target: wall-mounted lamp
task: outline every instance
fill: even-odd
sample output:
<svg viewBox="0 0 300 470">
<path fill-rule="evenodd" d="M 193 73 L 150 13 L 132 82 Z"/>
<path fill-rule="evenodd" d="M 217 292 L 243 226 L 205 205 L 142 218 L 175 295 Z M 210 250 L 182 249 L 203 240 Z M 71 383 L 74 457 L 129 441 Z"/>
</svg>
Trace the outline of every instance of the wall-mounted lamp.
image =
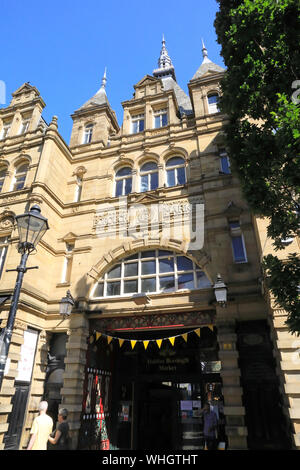
<svg viewBox="0 0 300 470">
<path fill-rule="evenodd" d="M 59 307 L 59 312 L 64 318 L 70 316 L 73 307 L 75 302 L 71 294 L 70 290 L 68 290 L 65 297 L 64 297 L 60 300 Z"/>
<path fill-rule="evenodd" d="M 220 274 L 217 275 L 217 280 L 214 286 L 214 290 L 216 299 L 219 305 L 223 307 L 226 307 L 227 305 L 227 288 L 225 284 L 222 279 Z"/>
</svg>

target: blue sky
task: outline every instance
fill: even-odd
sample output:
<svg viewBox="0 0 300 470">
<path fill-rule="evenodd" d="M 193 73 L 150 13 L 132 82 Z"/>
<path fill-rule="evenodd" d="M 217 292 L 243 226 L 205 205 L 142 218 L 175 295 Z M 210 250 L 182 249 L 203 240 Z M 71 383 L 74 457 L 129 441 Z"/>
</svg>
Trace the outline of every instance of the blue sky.
<svg viewBox="0 0 300 470">
<path fill-rule="evenodd" d="M 98 91 L 101 85 L 101 80 L 105 66 L 107 67 L 107 83 L 106 90 L 111 106 L 115 110 L 120 126 L 123 116 L 121 102 L 132 98 L 133 87 L 144 75 L 149 74 L 156 68 L 161 46 L 162 34 L 164 33 L 168 52 L 173 62 L 178 83 L 188 93 L 187 84 L 202 62 L 201 39 L 203 37 L 210 60 L 222 66 L 223 63 L 213 24 L 218 5 L 215 0 L 191 0 L 184 2 L 168 0 L 145 2 L 134 0 L 121 1 L 85 0 L 53 0 L 49 3 L 35 0 L 1 0 L 0 12 L 1 16 L 0 41 L 2 51 L 0 63 L 0 79 L 6 83 L 6 106 L 10 101 L 12 92 L 27 81 L 38 88 L 46 104 L 43 116 L 48 123 L 54 114 L 58 116 L 59 131 L 68 144 L 72 126 L 71 114 Z"/>
</svg>

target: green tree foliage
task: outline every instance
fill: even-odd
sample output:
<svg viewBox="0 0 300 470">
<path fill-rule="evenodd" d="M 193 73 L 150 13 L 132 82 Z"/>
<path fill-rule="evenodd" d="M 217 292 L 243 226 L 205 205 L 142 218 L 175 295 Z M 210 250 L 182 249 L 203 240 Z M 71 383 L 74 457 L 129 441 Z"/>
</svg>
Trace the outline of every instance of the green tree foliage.
<svg viewBox="0 0 300 470">
<path fill-rule="evenodd" d="M 228 117 L 226 128 L 226 146 L 233 166 L 239 175 L 245 197 L 254 213 L 269 218 L 268 236 L 272 238 L 276 250 L 284 249 L 285 245 L 282 241 L 299 234 L 300 194 L 300 56 L 299 50 L 300 38 L 300 0 L 218 0 L 219 8 L 215 21 L 215 27 L 227 71 L 221 84 L 222 94 L 220 101 L 220 108 Z M 269 286 L 277 301 L 287 312 L 290 331 L 300 334 L 300 302 L 297 288 L 300 284 L 300 256 L 296 253 L 282 262 L 277 256 L 269 255 L 263 259 L 263 267 Z"/>
</svg>

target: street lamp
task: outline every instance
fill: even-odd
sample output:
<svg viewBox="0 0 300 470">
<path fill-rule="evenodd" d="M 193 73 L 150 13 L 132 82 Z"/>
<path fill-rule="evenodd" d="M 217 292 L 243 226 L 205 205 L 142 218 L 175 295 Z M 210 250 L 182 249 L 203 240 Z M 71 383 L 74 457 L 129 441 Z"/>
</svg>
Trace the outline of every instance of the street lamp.
<svg viewBox="0 0 300 470">
<path fill-rule="evenodd" d="M 7 271 L 17 271 L 18 273 L 9 312 L 7 324 L 1 336 L 2 336 L 0 344 L 0 390 L 1 388 L 7 359 L 10 345 L 13 328 L 24 274 L 29 269 L 33 269 L 38 267 L 26 268 L 26 265 L 29 254 L 33 252 L 37 245 L 45 233 L 49 228 L 47 219 L 41 215 L 41 208 L 37 205 L 33 205 L 30 211 L 15 217 L 19 235 L 19 240 L 18 251 L 21 255 L 21 261 L 19 266 L 15 269 Z"/>
<path fill-rule="evenodd" d="M 217 275 L 217 280 L 214 286 L 214 290 L 216 299 L 218 303 L 219 304 L 223 307 L 226 307 L 227 299 L 227 288 L 222 279 L 220 274 Z"/>
<path fill-rule="evenodd" d="M 70 290 L 68 290 L 65 297 L 64 297 L 60 300 L 59 307 L 59 312 L 64 318 L 70 316 L 71 312 L 75 302 L 71 294 Z"/>
</svg>

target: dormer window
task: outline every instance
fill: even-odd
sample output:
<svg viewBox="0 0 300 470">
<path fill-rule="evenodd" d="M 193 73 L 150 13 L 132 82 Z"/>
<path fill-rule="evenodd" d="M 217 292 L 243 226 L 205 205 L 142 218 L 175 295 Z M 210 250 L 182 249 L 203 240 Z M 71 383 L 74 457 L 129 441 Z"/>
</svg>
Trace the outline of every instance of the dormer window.
<svg viewBox="0 0 300 470">
<path fill-rule="evenodd" d="M 93 124 L 90 124 L 86 125 L 84 132 L 83 140 L 83 144 L 87 144 L 91 142 L 92 138 L 93 130 Z"/>
<path fill-rule="evenodd" d="M 154 128 L 160 128 L 168 125 L 168 120 L 167 109 L 162 109 L 160 110 L 154 111 Z"/>
<path fill-rule="evenodd" d="M 144 114 L 140 114 L 132 116 L 131 121 L 131 128 L 132 134 L 138 133 L 144 131 Z"/>
<path fill-rule="evenodd" d="M 219 95 L 216 93 L 212 93 L 207 96 L 208 104 L 208 110 L 209 114 L 218 113 L 219 111 L 218 105 Z"/>
<path fill-rule="evenodd" d="M 4 124 L 2 129 L 1 131 L 0 138 L 1 140 L 6 138 L 8 136 L 11 126 L 11 122 L 9 123 Z"/>
<path fill-rule="evenodd" d="M 26 133 L 28 130 L 30 122 L 30 119 L 23 119 L 21 125 L 19 133 L 20 135 Z"/>
</svg>

